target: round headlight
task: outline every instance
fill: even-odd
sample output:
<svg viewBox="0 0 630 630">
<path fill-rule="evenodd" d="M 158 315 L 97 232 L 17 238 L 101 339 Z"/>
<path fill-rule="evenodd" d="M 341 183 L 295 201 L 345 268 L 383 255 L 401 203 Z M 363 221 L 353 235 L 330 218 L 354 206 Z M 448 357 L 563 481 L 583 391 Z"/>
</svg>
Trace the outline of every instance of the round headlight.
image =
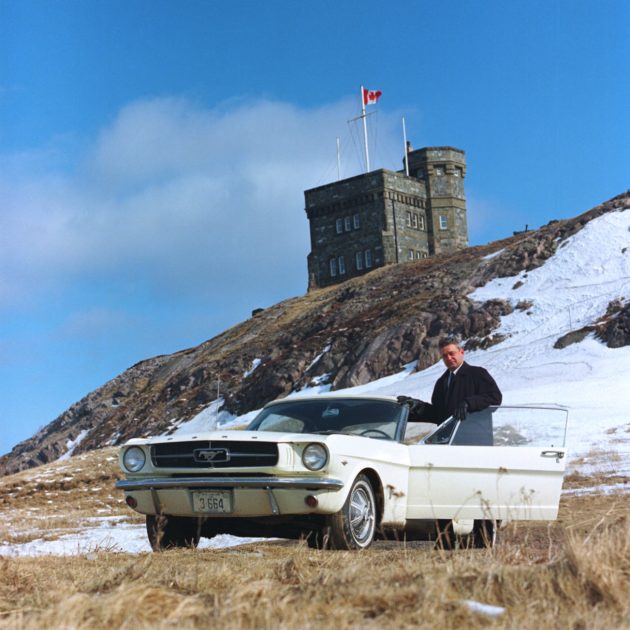
<svg viewBox="0 0 630 630">
<path fill-rule="evenodd" d="M 305 467 L 314 471 L 320 470 L 327 464 L 328 458 L 328 453 L 326 448 L 322 444 L 316 443 L 312 443 L 307 445 L 302 454 L 302 461 Z"/>
<path fill-rule="evenodd" d="M 132 446 L 126 450 L 123 456 L 123 463 L 126 469 L 131 472 L 136 472 L 140 470 L 145 466 L 146 458 L 144 451 L 140 448 L 136 446 Z"/>
</svg>

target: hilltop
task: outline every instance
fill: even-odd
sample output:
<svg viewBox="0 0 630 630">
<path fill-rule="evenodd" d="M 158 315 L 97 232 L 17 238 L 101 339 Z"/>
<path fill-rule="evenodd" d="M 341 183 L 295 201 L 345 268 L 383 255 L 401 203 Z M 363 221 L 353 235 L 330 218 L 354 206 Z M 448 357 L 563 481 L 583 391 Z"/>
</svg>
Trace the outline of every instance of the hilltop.
<svg viewBox="0 0 630 630">
<path fill-rule="evenodd" d="M 412 363 L 418 372 L 438 361 L 437 340 L 444 334 L 457 334 L 466 340 L 467 351 L 486 350 L 503 345 L 510 334 L 501 329 L 501 318 L 513 314 L 531 315 L 535 296 L 517 291 L 531 272 L 540 268 L 589 223 L 603 215 L 630 208 L 630 190 L 574 218 L 560 221 L 489 244 L 435 257 L 377 269 L 365 276 L 278 303 L 195 348 L 142 361 L 83 398 L 28 440 L 22 442 L 0 460 L 0 472 L 11 473 L 75 454 L 122 443 L 131 437 L 173 431 L 186 422 L 211 410 L 215 421 L 242 416 L 273 399 L 308 388 L 341 389 L 363 385 L 396 374 Z M 586 320 L 549 329 L 558 350 L 591 336 L 612 349 L 630 345 L 630 301 L 622 295 L 598 305 Z M 479 289 L 501 279 L 519 277 L 500 294 L 483 297 Z M 630 257 L 627 246 L 609 253 L 611 259 Z"/>
</svg>

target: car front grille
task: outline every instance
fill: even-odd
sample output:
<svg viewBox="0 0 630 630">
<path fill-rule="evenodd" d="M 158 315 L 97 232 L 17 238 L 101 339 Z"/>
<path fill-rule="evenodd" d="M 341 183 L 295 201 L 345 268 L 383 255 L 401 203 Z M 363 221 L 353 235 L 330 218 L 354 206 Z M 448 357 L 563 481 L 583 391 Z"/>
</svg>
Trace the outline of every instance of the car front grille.
<svg viewBox="0 0 630 630">
<path fill-rule="evenodd" d="M 157 444 L 153 445 L 151 451 L 152 462 L 155 468 L 202 468 L 209 469 L 255 467 L 263 467 L 274 466 L 278 461 L 278 449 L 277 444 L 272 442 L 208 441 L 191 441 L 189 442 L 174 442 Z"/>
</svg>

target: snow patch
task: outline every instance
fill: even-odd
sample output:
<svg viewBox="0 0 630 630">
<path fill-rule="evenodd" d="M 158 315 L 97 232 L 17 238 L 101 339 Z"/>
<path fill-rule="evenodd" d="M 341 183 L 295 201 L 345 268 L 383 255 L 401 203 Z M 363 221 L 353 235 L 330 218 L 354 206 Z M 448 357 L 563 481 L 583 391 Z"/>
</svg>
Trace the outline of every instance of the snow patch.
<svg viewBox="0 0 630 630">
<path fill-rule="evenodd" d="M 630 484 L 628 483 L 619 482 L 614 484 L 601 484 L 596 486 L 581 488 L 563 489 L 562 494 L 571 495 L 604 494 L 608 494 L 619 493 L 623 494 L 630 493 Z"/>
<path fill-rule="evenodd" d="M 483 260 L 489 260 L 494 258 L 498 256 L 504 252 L 506 248 L 502 248 L 502 249 L 487 255 L 483 257 Z"/>
<path fill-rule="evenodd" d="M 315 377 L 311 380 L 310 385 L 315 386 L 319 386 L 327 383 L 331 377 L 331 373 L 327 373 Z"/>
<path fill-rule="evenodd" d="M 38 556 L 47 555 L 62 556 L 91 554 L 99 551 L 133 553 L 151 552 L 147 537 L 145 526 L 123 522 L 127 518 L 119 515 L 110 517 L 94 517 L 91 524 L 80 531 L 61 535 L 55 540 L 36 539 L 22 544 L 11 544 L 4 541 L 0 543 L 0 556 Z M 198 549 L 219 549 L 270 539 L 250 538 L 243 538 L 230 535 L 218 535 L 211 539 L 201 538 Z M 51 529 L 46 534 L 51 535 Z"/>
<path fill-rule="evenodd" d="M 232 414 L 226 411 L 220 410 L 224 403 L 223 397 L 217 399 L 190 420 L 175 422 L 176 431 L 169 432 L 170 435 L 176 435 L 187 434 L 206 431 L 212 431 L 229 424 L 233 424 L 237 418 Z"/>
<path fill-rule="evenodd" d="M 62 455 L 59 457 L 57 461 L 62 461 L 70 459 L 76 448 L 81 442 L 89 433 L 89 430 L 85 429 L 86 430 L 82 430 L 74 440 L 67 440 L 66 445 L 68 450 Z"/>
<path fill-rule="evenodd" d="M 495 606 L 481 603 L 474 600 L 461 600 L 461 603 L 465 605 L 469 610 L 491 617 L 496 617 L 504 614 L 507 610 L 503 607 Z"/>
<path fill-rule="evenodd" d="M 243 379 L 248 377 L 261 365 L 262 361 L 260 358 L 255 358 L 252 362 L 250 369 L 246 371 L 243 375 Z"/>
<path fill-rule="evenodd" d="M 331 344 L 327 344 L 320 354 L 317 355 L 305 370 L 307 372 L 317 364 L 324 354 L 325 354 L 331 350 Z"/>
</svg>

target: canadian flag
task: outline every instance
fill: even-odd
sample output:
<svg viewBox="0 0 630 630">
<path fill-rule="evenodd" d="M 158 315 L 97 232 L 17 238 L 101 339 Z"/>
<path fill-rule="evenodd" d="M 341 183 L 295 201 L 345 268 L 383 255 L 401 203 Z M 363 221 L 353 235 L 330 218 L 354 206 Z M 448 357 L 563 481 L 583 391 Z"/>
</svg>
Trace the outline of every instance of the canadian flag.
<svg viewBox="0 0 630 630">
<path fill-rule="evenodd" d="M 370 90 L 363 87 L 363 105 L 370 105 L 375 104 L 378 100 L 382 93 L 380 90 Z"/>
</svg>

